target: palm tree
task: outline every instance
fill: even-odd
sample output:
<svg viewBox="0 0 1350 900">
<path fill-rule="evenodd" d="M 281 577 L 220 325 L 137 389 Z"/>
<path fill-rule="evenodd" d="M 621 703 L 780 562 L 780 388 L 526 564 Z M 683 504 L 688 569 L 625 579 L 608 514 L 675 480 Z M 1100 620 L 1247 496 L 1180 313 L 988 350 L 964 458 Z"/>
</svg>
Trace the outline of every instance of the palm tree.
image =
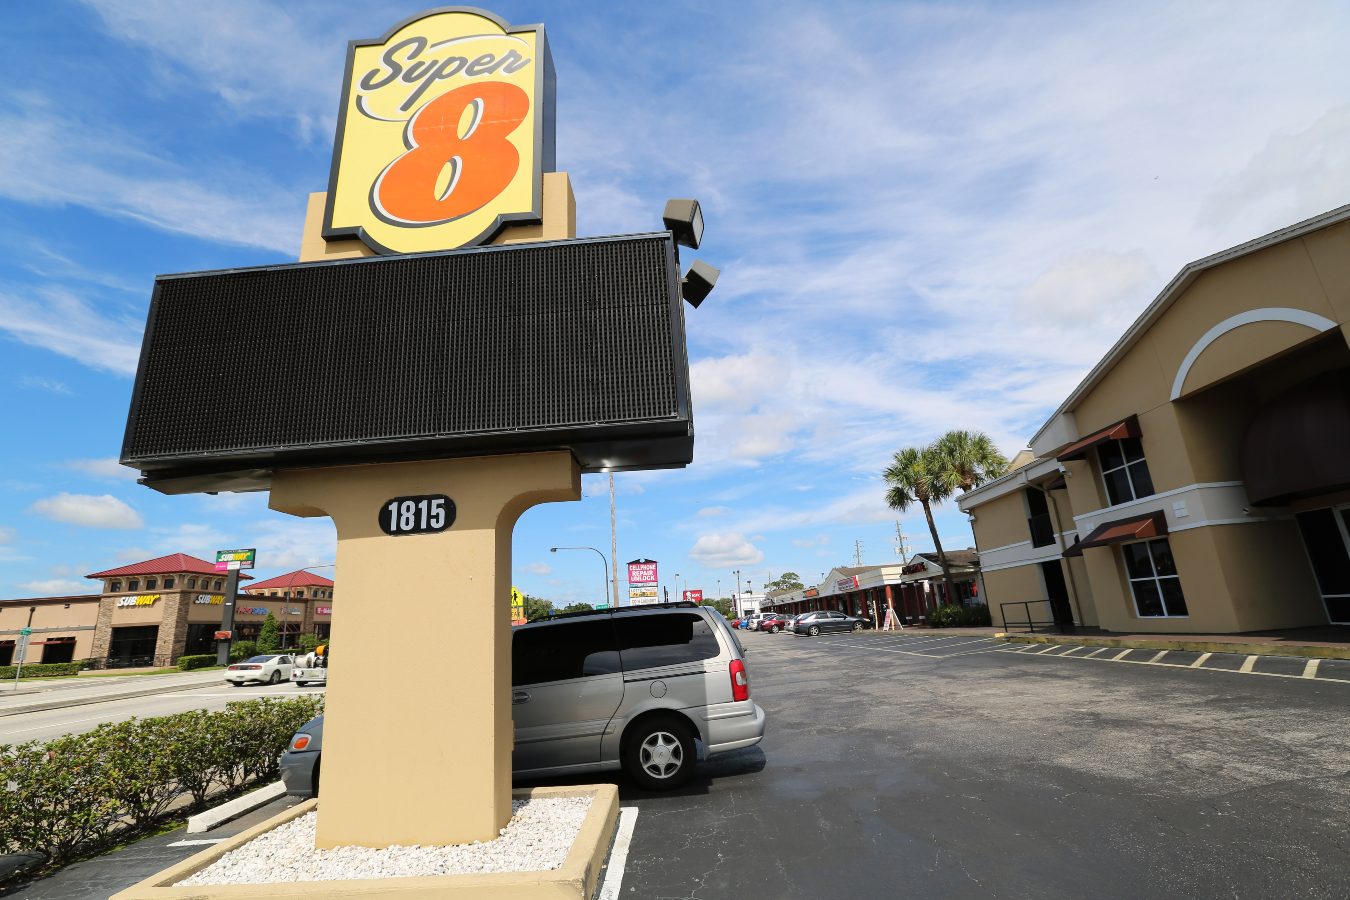
<svg viewBox="0 0 1350 900">
<path fill-rule="evenodd" d="M 963 493 L 1006 474 L 1009 462 L 998 450 L 989 436 L 983 432 L 958 430 L 952 430 L 938 438 L 933 446 L 941 460 L 942 478 L 952 489 L 959 488 Z"/>
<path fill-rule="evenodd" d="M 895 453 L 892 464 L 884 471 L 883 476 L 888 486 L 886 501 L 891 508 L 904 512 L 917 502 L 923 509 L 943 574 L 949 602 L 953 602 L 956 596 L 948 565 L 933 518 L 931 506 L 949 498 L 953 489 L 945 475 L 945 463 L 935 444 L 922 448 L 906 447 Z"/>
</svg>

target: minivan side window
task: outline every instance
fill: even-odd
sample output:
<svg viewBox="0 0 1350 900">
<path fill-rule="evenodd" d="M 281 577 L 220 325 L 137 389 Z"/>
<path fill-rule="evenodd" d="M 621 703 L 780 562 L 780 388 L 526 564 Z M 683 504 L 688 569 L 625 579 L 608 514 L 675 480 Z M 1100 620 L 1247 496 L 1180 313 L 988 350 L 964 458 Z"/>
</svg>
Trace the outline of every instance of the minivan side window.
<svg viewBox="0 0 1350 900">
<path fill-rule="evenodd" d="M 518 686 L 612 674 L 620 671 L 620 658 L 615 646 L 613 628 L 607 618 L 603 620 L 559 624 L 515 630 L 512 640 L 512 684 Z"/>
<path fill-rule="evenodd" d="M 684 613 L 616 617 L 615 623 L 623 665 L 626 671 L 694 662 L 718 656 L 722 649 L 709 623 L 700 615 Z"/>
</svg>

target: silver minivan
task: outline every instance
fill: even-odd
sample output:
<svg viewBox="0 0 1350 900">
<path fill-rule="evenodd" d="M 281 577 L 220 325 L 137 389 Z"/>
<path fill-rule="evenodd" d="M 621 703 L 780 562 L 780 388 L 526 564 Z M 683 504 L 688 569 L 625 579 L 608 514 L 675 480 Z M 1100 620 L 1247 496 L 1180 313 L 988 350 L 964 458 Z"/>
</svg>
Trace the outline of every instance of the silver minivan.
<svg viewBox="0 0 1350 900">
<path fill-rule="evenodd" d="M 513 715 L 515 735 L 513 770 L 516 776 L 566 775 L 621 768 L 641 787 L 657 790 L 675 788 L 688 780 L 698 759 L 754 745 L 762 739 L 765 727 L 764 711 L 752 701 L 744 651 L 729 624 L 716 610 L 687 602 L 562 615 L 513 628 Z M 323 724 L 320 716 L 298 731 L 282 759 L 282 777 L 289 793 L 307 796 L 316 794 Z"/>
</svg>

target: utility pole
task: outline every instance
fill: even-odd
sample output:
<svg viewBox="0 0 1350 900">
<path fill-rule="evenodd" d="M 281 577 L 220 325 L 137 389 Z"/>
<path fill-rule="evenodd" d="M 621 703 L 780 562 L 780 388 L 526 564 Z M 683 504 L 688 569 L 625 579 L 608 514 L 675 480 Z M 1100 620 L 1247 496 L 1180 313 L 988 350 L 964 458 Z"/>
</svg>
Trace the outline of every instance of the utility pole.
<svg viewBox="0 0 1350 900">
<path fill-rule="evenodd" d="M 610 507 L 611 529 L 611 553 L 610 557 L 612 570 L 612 576 L 611 580 L 612 590 L 611 609 L 617 609 L 619 605 L 619 593 L 617 575 L 617 544 L 615 494 L 615 481 L 613 472 L 608 473 Z"/>
<path fill-rule="evenodd" d="M 862 548 L 863 546 L 861 540 L 855 540 L 855 565 L 861 567 L 863 564 L 863 552 Z"/>
<path fill-rule="evenodd" d="M 908 546 L 902 531 L 900 522 L 896 521 L 895 526 L 896 535 L 895 552 L 902 562 L 906 560 L 908 555 Z"/>
</svg>

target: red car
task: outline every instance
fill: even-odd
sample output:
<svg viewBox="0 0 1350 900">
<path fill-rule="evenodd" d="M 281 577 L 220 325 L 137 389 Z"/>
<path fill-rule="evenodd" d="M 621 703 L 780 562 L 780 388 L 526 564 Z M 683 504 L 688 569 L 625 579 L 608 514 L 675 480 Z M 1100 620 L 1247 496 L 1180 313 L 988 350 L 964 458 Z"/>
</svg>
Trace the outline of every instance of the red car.
<svg viewBox="0 0 1350 900">
<path fill-rule="evenodd" d="M 773 633 L 777 633 L 785 629 L 788 625 L 790 620 L 785 616 L 776 614 L 760 620 L 757 624 L 757 630 Z"/>
</svg>

